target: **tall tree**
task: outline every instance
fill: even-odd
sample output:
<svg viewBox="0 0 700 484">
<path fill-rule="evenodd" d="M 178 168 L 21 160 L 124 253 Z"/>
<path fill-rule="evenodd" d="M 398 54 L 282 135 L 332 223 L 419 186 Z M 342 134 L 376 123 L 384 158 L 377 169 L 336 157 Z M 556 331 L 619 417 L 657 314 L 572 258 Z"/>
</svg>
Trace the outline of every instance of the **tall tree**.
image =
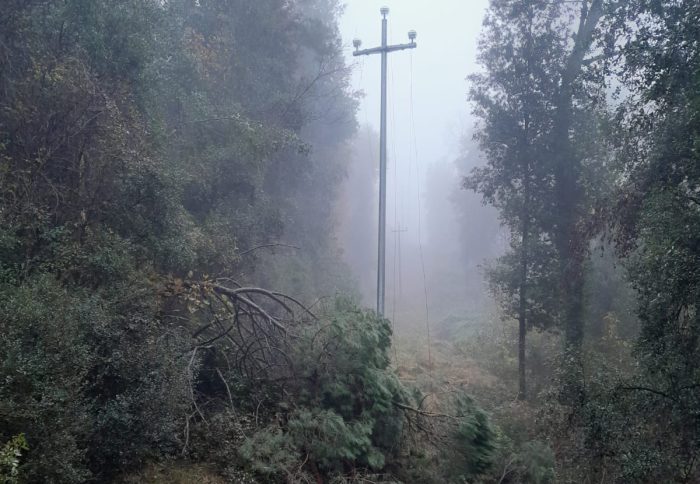
<svg viewBox="0 0 700 484">
<path fill-rule="evenodd" d="M 546 232 L 550 223 L 545 209 L 552 205 L 550 185 L 552 167 L 546 150 L 554 114 L 552 94 L 556 89 L 557 73 L 565 48 L 562 32 L 565 26 L 559 19 L 562 13 L 559 3 L 540 0 L 517 1 L 511 0 L 492 0 L 484 24 L 485 29 L 480 44 L 479 61 L 485 69 L 484 73 L 471 76 L 472 87 L 470 96 L 475 106 L 474 113 L 481 121 L 476 137 L 487 159 L 486 167 L 475 169 L 463 185 L 481 193 L 485 201 L 497 207 L 502 221 L 511 231 L 511 251 L 500 259 L 497 268 L 491 272 L 492 285 L 501 296 L 507 313 L 517 317 L 519 328 L 518 360 L 519 364 L 519 398 L 526 398 L 526 334 L 529 326 L 546 326 L 552 322 L 551 305 L 544 296 L 548 291 L 532 291 L 534 287 L 547 283 L 552 271 L 552 243 Z"/>
<path fill-rule="evenodd" d="M 567 350 L 578 356 L 583 340 L 583 325 L 584 303 L 583 298 L 584 276 L 584 263 L 586 259 L 590 237 L 581 230 L 585 227 L 585 196 L 584 177 L 582 164 L 585 156 L 581 150 L 577 150 L 574 141 L 577 135 L 575 128 L 577 112 L 589 103 L 581 102 L 591 90 L 586 88 L 584 76 L 587 63 L 586 57 L 592 50 L 600 22 L 604 14 L 604 0 L 582 0 L 578 12 L 578 26 L 573 32 L 573 44 L 568 51 L 558 74 L 558 85 L 554 93 L 554 112 L 551 136 L 551 150 L 555 163 L 554 177 L 555 195 L 555 219 L 553 229 L 554 239 L 559 255 L 561 283 L 564 304 L 563 315 Z"/>
<path fill-rule="evenodd" d="M 617 172 L 619 183 L 618 201 L 608 220 L 617 228 L 619 248 L 626 257 L 629 277 L 638 294 L 638 315 L 642 328 L 635 351 L 640 371 L 616 388 L 610 406 L 620 414 L 613 421 L 626 430 L 607 444 L 614 449 L 626 449 L 625 459 L 613 459 L 616 469 L 626 480 L 698 482 L 700 475 L 696 462 L 700 451 L 700 427 L 697 416 L 700 411 L 700 374 L 697 363 L 700 349 L 700 190 L 700 3 L 690 0 L 633 0 L 617 15 L 623 32 L 621 78 L 629 92 L 619 108 L 615 134 L 618 144 Z M 625 397 L 620 400 L 620 387 Z"/>
<path fill-rule="evenodd" d="M 524 390 L 525 335 L 528 325 L 528 308 L 540 308 L 539 322 L 531 320 L 530 324 L 552 323 L 559 318 L 564 326 L 568 365 L 573 371 L 567 381 L 580 383 L 581 371 L 580 351 L 583 340 L 585 263 L 592 234 L 590 226 L 596 187 L 593 181 L 602 159 L 600 144 L 595 139 L 605 115 L 604 64 L 609 55 L 608 37 L 603 35 L 600 26 L 605 14 L 617 7 L 602 0 L 571 2 L 562 0 L 517 2 L 493 0 L 485 23 L 486 33 L 481 43 L 481 61 L 488 73 L 473 77 L 472 98 L 477 106 L 475 113 L 484 121 L 479 136 L 489 162 L 487 169 L 476 172 L 467 184 L 484 194 L 486 201 L 496 205 L 514 237 L 511 254 L 505 257 L 493 280 L 501 279 L 500 291 L 516 299 L 520 338 L 519 350 L 521 394 Z M 527 293 L 535 287 L 543 288 L 530 297 Z"/>
</svg>

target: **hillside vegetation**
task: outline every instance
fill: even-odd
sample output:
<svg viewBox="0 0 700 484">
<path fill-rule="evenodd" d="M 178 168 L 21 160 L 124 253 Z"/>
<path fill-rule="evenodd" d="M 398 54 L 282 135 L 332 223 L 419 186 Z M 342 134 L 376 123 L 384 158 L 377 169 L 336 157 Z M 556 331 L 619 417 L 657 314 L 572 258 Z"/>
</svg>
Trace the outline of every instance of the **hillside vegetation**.
<svg viewBox="0 0 700 484">
<path fill-rule="evenodd" d="M 4 0 L 0 17 L 0 480 L 1 484 L 112 482 L 225 483 L 619 483 L 700 482 L 700 372 L 700 61 L 700 3 L 695 0 L 490 0 L 479 44 L 480 71 L 468 78 L 469 105 L 478 124 L 457 164 L 463 175 L 447 192 L 470 190 L 492 208 L 475 221 L 463 206 L 457 221 L 461 244 L 494 256 L 497 239 L 505 237 L 505 252 L 485 262 L 451 249 L 441 266 L 483 267 L 461 299 L 454 270 L 430 302 L 402 312 L 402 327 L 360 304 L 360 278 L 344 262 L 337 235 L 365 242 L 363 214 L 373 209 L 374 193 L 369 185 L 357 193 L 343 183 L 375 177 L 371 163 L 358 161 L 357 93 L 353 92 L 337 24 L 343 8 L 337 0 Z M 426 205 L 436 214 L 446 205 L 436 169 Z M 368 267 L 361 249 L 350 247 L 344 257 Z"/>
</svg>

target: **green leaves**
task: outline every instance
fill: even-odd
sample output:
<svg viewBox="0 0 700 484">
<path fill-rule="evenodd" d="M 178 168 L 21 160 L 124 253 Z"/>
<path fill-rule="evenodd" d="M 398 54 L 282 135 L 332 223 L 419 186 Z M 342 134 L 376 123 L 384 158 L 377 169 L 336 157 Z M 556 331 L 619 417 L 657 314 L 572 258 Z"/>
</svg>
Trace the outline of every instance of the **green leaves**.
<svg viewBox="0 0 700 484">
<path fill-rule="evenodd" d="M 310 295 L 346 284 L 332 238 L 333 202 L 346 160 L 337 154 L 354 130 L 354 104 L 337 27 L 338 4 L 333 0 L 294 2 L 283 0 L 246 1 L 68 0 L 61 2 L 28 1 L 5 6 L 0 21 L 0 273 L 0 444 L 23 432 L 30 447 L 19 464 L 24 479 L 39 482 L 79 482 L 109 479 L 116 473 L 181 451 L 190 435 L 188 408 L 211 389 L 198 387 L 199 366 L 210 362 L 182 356 L 191 345 L 189 334 L 203 311 L 160 291 L 164 280 L 189 274 L 208 274 L 281 288 L 292 286 L 294 294 Z M 282 436 L 268 434 L 272 446 L 312 449 L 320 465 L 336 468 L 350 458 L 366 466 L 382 467 L 384 456 L 378 421 L 394 416 L 391 400 L 401 393 L 399 383 L 387 370 L 390 332 L 386 323 L 359 312 L 337 317 L 329 333 L 299 349 L 307 379 L 322 367 L 320 386 L 303 389 L 286 410 L 292 420 Z M 257 246 L 273 247 L 284 235 L 295 249 L 283 261 L 255 252 Z M 237 375 L 241 381 L 234 393 L 243 393 L 260 382 Z M 326 454 L 311 437 L 318 433 L 330 443 Z M 386 427 L 387 441 L 396 441 L 399 424 Z M 289 462 L 273 452 L 260 460 Z M 327 351 L 335 345 L 339 360 L 328 359 Z"/>
<path fill-rule="evenodd" d="M 453 480 L 471 480 L 488 470 L 492 466 L 495 449 L 495 435 L 487 416 L 484 411 L 477 406 L 471 398 L 465 395 L 458 395 L 455 399 L 455 405 L 456 415 L 459 420 L 453 435 L 454 445 L 452 451 L 455 455 L 448 461 L 451 465 L 450 475 Z"/>
<path fill-rule="evenodd" d="M 24 434 L 18 434 L 10 439 L 0 450 L 0 482 L 3 484 L 18 484 L 20 476 L 19 469 L 20 460 L 24 451 L 29 450 Z"/>
<path fill-rule="evenodd" d="M 327 474 L 347 472 L 347 466 L 381 470 L 401 437 L 403 416 L 394 403 L 406 400 L 405 390 L 388 366 L 388 354 L 391 331 L 387 320 L 377 318 L 372 312 L 360 310 L 344 300 L 336 302 L 318 323 L 310 326 L 294 349 L 293 364 L 301 374 L 288 388 L 284 408 L 292 407 L 285 415 L 282 425 L 274 424 L 254 434 L 240 449 L 242 455 L 256 471 L 272 474 L 288 472 L 301 461 L 308 461 Z"/>
</svg>

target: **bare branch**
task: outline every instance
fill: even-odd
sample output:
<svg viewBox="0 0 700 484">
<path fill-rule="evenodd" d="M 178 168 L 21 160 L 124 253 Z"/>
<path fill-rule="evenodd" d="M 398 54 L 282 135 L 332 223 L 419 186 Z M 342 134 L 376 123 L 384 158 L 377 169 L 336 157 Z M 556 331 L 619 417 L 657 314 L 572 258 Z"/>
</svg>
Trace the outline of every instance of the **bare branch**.
<svg viewBox="0 0 700 484">
<path fill-rule="evenodd" d="M 282 243 L 267 243 L 269 244 L 264 244 L 257 246 L 251 248 L 239 253 L 238 256 L 242 256 L 263 248 L 278 247 L 292 248 L 294 249 L 301 250 L 301 247 L 293 245 Z"/>
</svg>

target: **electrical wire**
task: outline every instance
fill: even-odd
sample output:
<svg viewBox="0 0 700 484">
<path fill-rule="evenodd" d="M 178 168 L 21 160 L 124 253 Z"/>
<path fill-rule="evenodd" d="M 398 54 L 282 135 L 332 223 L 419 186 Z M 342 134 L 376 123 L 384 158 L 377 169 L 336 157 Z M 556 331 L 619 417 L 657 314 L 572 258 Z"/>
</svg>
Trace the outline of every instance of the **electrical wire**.
<svg viewBox="0 0 700 484">
<path fill-rule="evenodd" d="M 372 153 L 373 148 L 370 130 L 369 129 L 369 123 L 366 110 L 363 110 L 365 124 L 364 124 L 367 135 L 367 140 L 369 152 L 367 153 Z M 358 83 L 358 87 L 357 91 L 359 91 L 359 86 L 361 86 L 363 81 L 364 66 L 366 58 L 362 57 L 360 63 L 360 73 Z"/>
<path fill-rule="evenodd" d="M 429 367 L 432 367 L 431 332 L 429 312 L 428 294 L 422 238 L 422 214 L 420 190 L 420 171 L 418 163 L 418 152 L 414 110 L 413 87 L 413 55 L 411 51 L 410 56 L 410 132 L 416 169 L 416 181 L 417 193 L 418 239 L 419 253 L 422 271 L 425 307 L 428 359 Z"/>
<path fill-rule="evenodd" d="M 399 205 L 399 184 L 398 159 L 396 145 L 396 136 L 392 134 L 392 153 L 393 171 L 394 175 L 392 184 L 394 199 L 394 214 L 393 226 L 394 246 L 392 256 L 393 266 L 392 289 L 392 314 L 391 321 L 392 331 L 395 336 L 397 327 L 396 312 L 398 301 L 401 296 L 402 278 L 401 263 L 401 246 L 400 241 L 402 226 L 401 220 L 398 209 Z M 391 93 L 395 92 L 395 79 L 394 66 L 390 59 L 387 59 L 389 74 L 391 85 Z M 391 108 L 391 121 L 390 126 L 396 126 L 396 106 L 393 96 L 389 96 L 389 101 Z M 393 341 L 394 357 L 395 364 L 398 364 L 398 346 L 396 336 Z M 389 28 L 389 36 L 391 39 L 391 25 Z"/>
<path fill-rule="evenodd" d="M 373 143 L 372 136 L 372 132 L 370 126 L 366 109 L 363 109 L 364 121 L 364 128 L 366 135 L 367 147 L 368 151 L 367 152 L 370 157 L 375 153 L 375 147 Z M 359 63 L 359 72 L 358 87 L 355 91 L 360 91 L 360 86 L 362 86 L 364 71 L 365 63 L 365 59 L 366 58 L 362 57 Z"/>
<path fill-rule="evenodd" d="M 393 265 L 392 296 L 392 315 L 391 322 L 394 335 L 396 335 L 397 322 L 396 317 L 396 309 L 398 301 L 401 296 L 402 280 L 401 259 L 401 242 L 402 222 L 399 213 L 399 201 L 400 197 L 399 192 L 399 182 L 398 159 L 396 145 L 396 136 L 391 136 L 392 142 L 393 167 L 394 177 L 393 181 L 394 203 L 394 227 L 393 232 L 394 236 Z M 391 126 L 396 126 L 396 111 L 394 99 L 390 97 L 391 111 Z M 389 70 L 391 81 L 392 92 L 395 92 L 395 78 L 393 64 L 389 62 Z M 396 338 L 394 338 L 393 345 L 395 362 L 398 366 L 398 346 Z"/>
</svg>

